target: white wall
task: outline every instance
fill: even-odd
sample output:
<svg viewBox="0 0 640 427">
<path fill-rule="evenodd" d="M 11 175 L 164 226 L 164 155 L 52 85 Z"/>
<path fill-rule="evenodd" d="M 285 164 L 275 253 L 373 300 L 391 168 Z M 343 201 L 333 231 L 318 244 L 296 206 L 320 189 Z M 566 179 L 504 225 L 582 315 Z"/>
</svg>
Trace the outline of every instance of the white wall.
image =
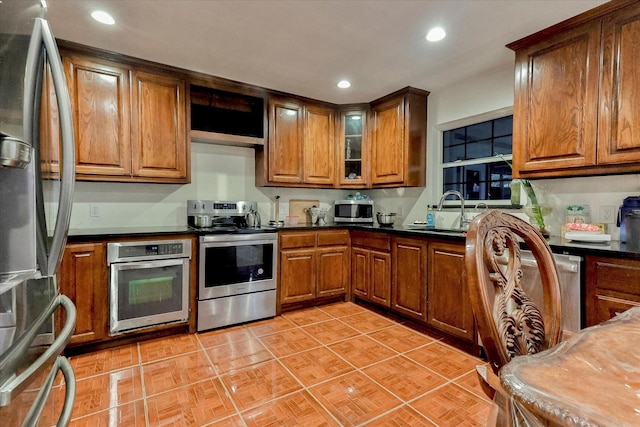
<svg viewBox="0 0 640 427">
<path fill-rule="evenodd" d="M 257 200 L 263 224 L 267 224 L 273 215 L 274 195 L 281 195 L 280 220 L 288 213 L 288 200 L 294 198 L 319 199 L 323 208 L 330 208 L 334 199 L 344 197 L 348 192 L 340 190 L 316 190 L 273 188 L 255 188 L 255 161 L 253 148 L 191 143 L 192 182 L 186 185 L 170 184 L 152 184 L 97 182 L 77 181 L 70 227 L 79 229 L 86 228 L 152 226 L 173 226 L 186 224 L 186 201 L 190 199 L 229 200 Z M 97 206 L 100 217 L 90 217 L 91 205 Z"/>
</svg>

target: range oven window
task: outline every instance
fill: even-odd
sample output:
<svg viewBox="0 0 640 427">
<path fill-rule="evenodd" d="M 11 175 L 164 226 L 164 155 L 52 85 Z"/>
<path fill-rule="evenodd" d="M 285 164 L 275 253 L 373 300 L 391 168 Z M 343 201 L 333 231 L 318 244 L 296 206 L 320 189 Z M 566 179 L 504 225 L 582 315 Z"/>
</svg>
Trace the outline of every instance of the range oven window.
<svg viewBox="0 0 640 427">
<path fill-rule="evenodd" d="M 205 280 L 205 287 L 214 287 L 238 283 L 242 283 L 272 279 L 273 277 L 273 267 L 274 245 L 270 243 L 265 244 L 257 244 L 206 247 Z"/>
</svg>

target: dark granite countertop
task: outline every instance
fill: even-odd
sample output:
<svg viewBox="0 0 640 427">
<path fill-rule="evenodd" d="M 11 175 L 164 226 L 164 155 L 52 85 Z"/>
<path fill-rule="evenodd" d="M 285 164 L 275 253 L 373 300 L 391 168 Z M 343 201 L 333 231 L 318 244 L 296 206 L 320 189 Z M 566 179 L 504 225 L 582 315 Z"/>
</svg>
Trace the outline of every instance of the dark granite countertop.
<svg viewBox="0 0 640 427">
<path fill-rule="evenodd" d="M 428 230 L 420 226 L 408 225 L 401 225 L 385 226 L 361 224 L 328 224 L 323 226 L 298 225 L 275 228 L 265 227 L 261 230 L 267 232 L 295 230 L 346 229 L 381 232 L 398 235 L 420 237 L 438 238 L 457 241 L 463 241 L 465 237 L 464 233 Z M 75 242 L 89 239 L 93 240 L 101 238 L 108 239 L 129 236 L 139 238 L 175 234 L 189 234 L 198 235 L 207 233 L 192 229 L 185 225 L 183 226 L 128 227 L 101 228 L 87 229 L 71 229 L 69 233 L 69 241 Z M 550 238 L 548 242 L 553 251 L 557 253 L 571 254 L 583 256 L 590 255 L 640 259 L 640 252 L 627 251 L 626 244 L 618 241 L 612 241 L 607 244 L 596 243 L 592 244 L 570 242 L 555 236 Z"/>
</svg>

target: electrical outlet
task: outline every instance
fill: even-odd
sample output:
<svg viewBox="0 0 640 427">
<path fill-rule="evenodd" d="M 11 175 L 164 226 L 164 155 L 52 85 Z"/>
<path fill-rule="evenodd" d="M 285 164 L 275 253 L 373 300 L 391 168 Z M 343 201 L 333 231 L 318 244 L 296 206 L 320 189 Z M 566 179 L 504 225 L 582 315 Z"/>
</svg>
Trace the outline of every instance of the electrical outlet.
<svg viewBox="0 0 640 427">
<path fill-rule="evenodd" d="M 599 214 L 599 218 L 601 223 L 612 224 L 615 222 L 615 207 L 611 206 L 601 206 L 600 209 Z"/>
<path fill-rule="evenodd" d="M 402 205 L 399 205 L 397 209 L 397 216 L 402 217 L 404 217 L 404 209 Z"/>
<path fill-rule="evenodd" d="M 99 205 L 95 204 L 91 204 L 90 207 L 90 217 L 98 217 L 100 216 L 100 212 Z"/>
</svg>

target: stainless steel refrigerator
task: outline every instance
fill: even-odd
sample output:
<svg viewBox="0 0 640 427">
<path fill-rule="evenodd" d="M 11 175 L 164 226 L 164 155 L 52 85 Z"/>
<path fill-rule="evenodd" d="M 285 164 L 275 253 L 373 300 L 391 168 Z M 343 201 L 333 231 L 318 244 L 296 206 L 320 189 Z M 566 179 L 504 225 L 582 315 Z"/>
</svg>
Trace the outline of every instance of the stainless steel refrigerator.
<svg viewBox="0 0 640 427">
<path fill-rule="evenodd" d="M 46 5 L 43 0 L 1 0 L 0 5 L 0 424 L 5 427 L 16 425 L 30 426 L 39 423 L 65 425 L 69 422 L 75 394 L 75 378 L 70 364 L 62 354 L 75 328 L 76 311 L 72 301 L 59 293 L 56 276 L 66 242 L 71 210 L 75 175 L 74 162 L 74 136 L 70 102 L 61 60 L 46 15 Z M 55 138 L 41 138 L 41 122 L 52 117 L 57 119 Z M 56 318 L 65 320 L 57 332 L 53 322 Z"/>
</svg>

